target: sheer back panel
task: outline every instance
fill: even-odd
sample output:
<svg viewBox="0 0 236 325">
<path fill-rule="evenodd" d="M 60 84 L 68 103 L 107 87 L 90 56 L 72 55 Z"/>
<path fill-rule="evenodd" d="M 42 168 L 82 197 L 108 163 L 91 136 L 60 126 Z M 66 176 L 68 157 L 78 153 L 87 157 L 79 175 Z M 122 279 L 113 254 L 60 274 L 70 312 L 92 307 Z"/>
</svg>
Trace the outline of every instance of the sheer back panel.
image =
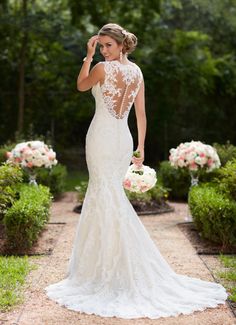
<svg viewBox="0 0 236 325">
<path fill-rule="evenodd" d="M 103 96 L 105 104 L 110 113 L 117 119 L 121 119 L 128 114 L 132 106 L 141 84 L 142 79 L 142 75 L 141 71 L 137 65 L 133 64 L 122 64 L 118 61 L 105 61 L 104 64 L 105 78 L 104 82 L 101 86 Z"/>
</svg>

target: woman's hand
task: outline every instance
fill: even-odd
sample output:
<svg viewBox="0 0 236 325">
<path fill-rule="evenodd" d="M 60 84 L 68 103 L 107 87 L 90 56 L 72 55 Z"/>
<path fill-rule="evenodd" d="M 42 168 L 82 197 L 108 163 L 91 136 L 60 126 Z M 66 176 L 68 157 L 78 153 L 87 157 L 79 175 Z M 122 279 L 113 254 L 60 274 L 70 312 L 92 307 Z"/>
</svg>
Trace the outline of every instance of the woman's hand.
<svg viewBox="0 0 236 325">
<path fill-rule="evenodd" d="M 137 148 L 135 151 L 131 160 L 133 164 L 134 164 L 138 167 L 141 168 L 144 160 L 144 149 L 140 148 Z"/>
<path fill-rule="evenodd" d="M 92 58 L 94 56 L 96 48 L 96 46 L 98 42 L 98 35 L 95 35 L 91 37 L 87 43 L 87 58 Z"/>
</svg>

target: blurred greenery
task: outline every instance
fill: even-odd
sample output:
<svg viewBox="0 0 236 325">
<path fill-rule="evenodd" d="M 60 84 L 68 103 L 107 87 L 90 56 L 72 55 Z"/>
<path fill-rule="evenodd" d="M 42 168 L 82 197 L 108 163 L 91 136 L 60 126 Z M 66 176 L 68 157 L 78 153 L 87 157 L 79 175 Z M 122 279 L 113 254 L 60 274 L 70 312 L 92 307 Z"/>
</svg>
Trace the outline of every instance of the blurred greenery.
<svg viewBox="0 0 236 325">
<path fill-rule="evenodd" d="M 72 170 L 68 173 L 65 183 L 66 181 L 65 187 L 65 191 L 75 191 L 75 187 L 79 186 L 81 183 L 82 182 L 87 182 L 89 177 L 87 172 L 85 171 L 80 171 Z"/>
<path fill-rule="evenodd" d="M 76 147 L 84 147 L 85 136 L 94 112 L 94 102 L 90 92 L 81 93 L 76 90 L 76 79 L 86 52 L 87 39 L 104 24 L 111 21 L 118 23 L 138 36 L 139 42 L 137 50 L 129 57 L 140 66 L 144 74 L 146 89 L 146 107 L 148 122 L 146 145 L 146 162 L 154 165 L 161 160 L 168 159 L 169 148 L 177 146 L 181 141 L 198 140 L 211 144 L 215 142 L 225 144 L 227 140 L 236 145 L 236 134 L 235 130 L 236 112 L 235 106 L 236 98 L 236 0 L 149 0 L 115 1 L 109 0 L 93 1 L 62 0 L 54 1 L 34 0 L 10 1 L 2 0 L 0 4 L 0 86 L 0 145 L 10 140 L 14 143 L 19 137 L 23 138 L 31 127 L 35 133 L 49 137 L 54 149 L 59 153 L 65 148 Z M 133 109 L 130 114 L 129 125 L 136 144 L 137 142 L 136 120 Z M 95 64 L 102 59 L 98 52 L 93 60 Z"/>
</svg>

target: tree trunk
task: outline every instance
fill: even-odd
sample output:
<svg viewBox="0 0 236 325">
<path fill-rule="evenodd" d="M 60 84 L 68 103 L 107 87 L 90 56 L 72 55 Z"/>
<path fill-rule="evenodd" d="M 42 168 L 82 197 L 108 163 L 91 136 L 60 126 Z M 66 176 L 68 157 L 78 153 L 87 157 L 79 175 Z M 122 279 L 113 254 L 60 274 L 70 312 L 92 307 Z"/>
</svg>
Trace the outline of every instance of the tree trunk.
<svg viewBox="0 0 236 325">
<path fill-rule="evenodd" d="M 25 98 L 25 70 L 26 54 L 28 39 L 28 33 L 26 21 L 27 17 L 27 1 L 29 0 L 23 0 L 22 6 L 23 14 L 23 34 L 21 48 L 19 62 L 19 79 L 18 98 L 19 102 L 18 119 L 18 125 L 17 129 L 20 134 L 23 131 L 24 123 L 24 118 Z"/>
</svg>

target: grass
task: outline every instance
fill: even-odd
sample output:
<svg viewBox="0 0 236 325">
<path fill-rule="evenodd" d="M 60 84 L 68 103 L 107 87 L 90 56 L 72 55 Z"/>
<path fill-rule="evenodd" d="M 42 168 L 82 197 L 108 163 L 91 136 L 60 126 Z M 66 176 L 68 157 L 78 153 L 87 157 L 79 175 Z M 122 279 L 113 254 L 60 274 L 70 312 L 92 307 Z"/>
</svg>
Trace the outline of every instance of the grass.
<svg viewBox="0 0 236 325">
<path fill-rule="evenodd" d="M 89 177 L 87 171 L 80 171 L 70 170 L 72 171 L 68 171 L 68 175 L 66 179 L 65 190 L 66 191 L 75 191 L 75 186 L 77 186 L 79 185 L 81 181 L 87 181 Z"/>
<path fill-rule="evenodd" d="M 221 254 L 219 258 L 223 265 L 224 265 L 225 269 L 223 272 L 218 272 L 218 276 L 225 281 L 225 285 L 230 294 L 229 299 L 234 302 L 236 302 L 236 256 L 228 256 Z"/>
<path fill-rule="evenodd" d="M 23 302 L 23 285 L 25 284 L 26 276 L 30 271 L 36 267 L 30 264 L 27 256 L 21 257 L 10 256 L 8 257 L 0 256 L 0 311 L 2 312 L 10 310 L 15 305 Z"/>
</svg>

